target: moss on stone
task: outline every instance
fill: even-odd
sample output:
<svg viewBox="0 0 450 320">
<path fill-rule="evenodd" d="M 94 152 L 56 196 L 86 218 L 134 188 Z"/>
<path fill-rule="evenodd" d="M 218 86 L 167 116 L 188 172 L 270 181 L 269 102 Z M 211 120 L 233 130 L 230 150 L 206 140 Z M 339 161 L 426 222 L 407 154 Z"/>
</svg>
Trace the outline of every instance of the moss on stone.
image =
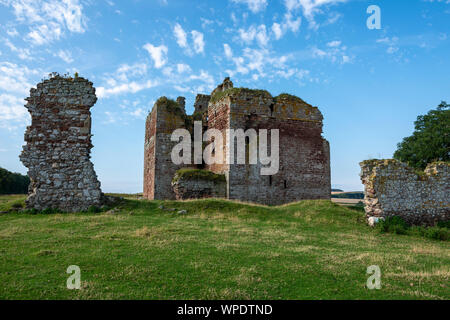
<svg viewBox="0 0 450 320">
<path fill-rule="evenodd" d="M 162 96 L 156 101 L 156 105 L 160 106 L 164 106 L 168 112 L 169 112 L 180 115 L 184 115 L 185 113 L 184 111 L 176 101 L 172 99 L 170 99 L 164 96 Z"/>
<path fill-rule="evenodd" d="M 173 178 L 172 183 L 174 183 L 180 180 L 180 179 L 189 180 L 203 180 L 212 181 L 218 183 L 222 182 L 226 182 L 226 179 L 224 174 L 217 174 L 211 171 L 202 169 L 187 168 L 183 168 L 178 170 Z"/>
<path fill-rule="evenodd" d="M 301 103 L 308 104 L 305 101 L 298 97 L 297 96 L 286 93 L 282 93 L 274 98 L 275 102 L 279 101 L 277 100 L 282 100 L 295 101 L 299 103 Z"/>
<path fill-rule="evenodd" d="M 272 98 L 272 95 L 266 90 L 254 89 L 244 88 L 240 87 L 242 88 L 231 88 L 224 91 L 218 92 L 215 93 L 211 98 L 210 103 L 215 103 L 219 101 L 223 98 L 227 96 L 234 96 L 247 93 L 252 95 L 259 96 L 264 96 L 267 98 Z"/>
</svg>

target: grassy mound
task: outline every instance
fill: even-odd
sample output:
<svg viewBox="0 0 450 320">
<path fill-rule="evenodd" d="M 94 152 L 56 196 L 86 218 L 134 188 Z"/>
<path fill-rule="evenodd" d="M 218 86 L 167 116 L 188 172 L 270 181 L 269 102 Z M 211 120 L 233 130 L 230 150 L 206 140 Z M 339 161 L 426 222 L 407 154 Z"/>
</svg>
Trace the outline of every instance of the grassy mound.
<svg viewBox="0 0 450 320">
<path fill-rule="evenodd" d="M 327 201 L 306 201 L 278 207 L 270 207 L 213 199 L 189 201 L 145 201 L 125 198 L 112 211 L 97 213 L 56 214 L 35 214 L 13 213 L 0 215 L 0 249 L 2 258 L 0 265 L 0 299 L 268 299 L 449 299 L 448 281 L 450 276 L 449 242 L 430 240 L 415 236 L 380 232 L 367 226 L 362 212 L 339 206 Z M 365 270 L 372 265 L 380 266 L 382 274 L 382 290 L 369 290 L 365 287 L 368 276 Z M 68 290 L 66 268 L 75 264 L 81 268 L 81 290 Z M 8 201 L 0 197 L 1 206 Z M 179 214 L 179 210 L 186 210 L 188 214 Z"/>
</svg>

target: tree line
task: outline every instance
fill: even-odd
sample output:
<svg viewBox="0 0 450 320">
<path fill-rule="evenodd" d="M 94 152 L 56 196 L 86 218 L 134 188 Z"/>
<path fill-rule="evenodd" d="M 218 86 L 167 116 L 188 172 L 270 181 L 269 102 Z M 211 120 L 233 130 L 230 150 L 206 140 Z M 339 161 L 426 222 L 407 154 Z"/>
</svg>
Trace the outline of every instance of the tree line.
<svg viewBox="0 0 450 320">
<path fill-rule="evenodd" d="M 28 187 L 30 183 L 29 177 L 18 173 L 13 173 L 7 170 L 0 167 L 0 194 L 24 194 L 28 193 Z"/>
</svg>

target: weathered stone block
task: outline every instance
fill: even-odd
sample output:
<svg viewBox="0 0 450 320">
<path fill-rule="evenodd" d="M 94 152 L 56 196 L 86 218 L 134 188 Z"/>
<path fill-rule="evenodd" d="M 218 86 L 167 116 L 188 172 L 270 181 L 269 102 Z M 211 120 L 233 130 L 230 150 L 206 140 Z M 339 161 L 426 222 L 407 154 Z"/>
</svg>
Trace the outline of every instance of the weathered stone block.
<svg viewBox="0 0 450 320">
<path fill-rule="evenodd" d="M 28 197 L 26 201 L 27 207 L 42 210 L 48 208 L 55 208 L 65 212 L 74 212 L 88 209 L 91 206 L 100 206 L 102 196 L 99 182 L 90 159 L 91 139 L 90 109 L 96 101 L 95 89 L 89 81 L 83 78 L 66 78 L 55 76 L 38 84 L 36 89 L 31 88 L 26 107 L 31 115 L 32 122 L 25 132 L 25 139 L 27 143 L 23 148 L 20 158 L 23 163 L 28 169 L 28 174 L 31 180 Z"/>
</svg>

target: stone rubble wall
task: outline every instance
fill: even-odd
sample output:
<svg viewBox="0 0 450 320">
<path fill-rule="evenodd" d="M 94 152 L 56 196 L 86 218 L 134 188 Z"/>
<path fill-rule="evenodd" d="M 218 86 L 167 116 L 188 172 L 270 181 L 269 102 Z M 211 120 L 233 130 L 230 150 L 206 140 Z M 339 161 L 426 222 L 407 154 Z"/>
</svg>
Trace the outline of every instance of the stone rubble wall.
<svg viewBox="0 0 450 320">
<path fill-rule="evenodd" d="M 207 112 L 208 108 L 209 100 L 210 102 L 211 97 L 210 95 L 198 94 L 196 97 L 194 105 L 194 113 L 203 113 Z"/>
<path fill-rule="evenodd" d="M 439 221 L 448 221 L 450 217 L 450 164 L 442 162 L 433 163 L 428 165 L 424 172 L 420 173 L 416 172 L 405 164 L 396 160 L 369 160 L 361 163 L 361 179 L 365 187 L 365 209 L 368 220 L 373 217 L 378 218 L 385 218 L 393 216 L 400 216 L 408 223 L 412 225 L 433 225 Z"/>
<path fill-rule="evenodd" d="M 177 200 L 195 199 L 210 198 L 226 198 L 226 181 L 215 181 L 204 179 L 199 178 L 193 179 L 187 179 L 181 178 L 172 182 L 172 187 L 176 196 Z"/>
<path fill-rule="evenodd" d="M 228 198 L 237 200 L 246 201 L 269 205 L 278 205 L 302 200 L 319 199 L 330 199 L 331 191 L 330 156 L 329 142 L 322 137 L 322 115 L 318 108 L 313 107 L 297 97 L 286 95 L 272 97 L 268 91 L 243 89 L 237 88 L 235 91 L 213 103 L 209 107 L 209 123 L 211 127 L 238 129 L 255 129 L 258 134 L 260 129 L 279 129 L 279 172 L 272 176 L 264 176 L 260 174 L 262 164 L 252 165 L 248 164 L 214 165 L 208 167 L 212 172 L 223 173 L 227 176 L 228 188 Z M 223 143 L 234 143 L 236 148 L 236 142 L 227 141 Z"/>
<path fill-rule="evenodd" d="M 27 207 L 42 210 L 48 208 L 58 209 L 65 212 L 75 212 L 85 210 L 92 206 L 101 206 L 102 196 L 99 182 L 90 159 L 90 151 L 93 146 L 91 142 L 91 116 L 90 109 L 97 100 L 92 82 L 78 76 L 74 79 L 56 76 L 38 84 L 36 89 L 32 88 L 25 107 L 30 111 L 32 121 L 25 133 L 26 144 L 19 158 L 28 169 L 28 174 L 31 180 L 28 197 L 26 201 Z"/>
</svg>

